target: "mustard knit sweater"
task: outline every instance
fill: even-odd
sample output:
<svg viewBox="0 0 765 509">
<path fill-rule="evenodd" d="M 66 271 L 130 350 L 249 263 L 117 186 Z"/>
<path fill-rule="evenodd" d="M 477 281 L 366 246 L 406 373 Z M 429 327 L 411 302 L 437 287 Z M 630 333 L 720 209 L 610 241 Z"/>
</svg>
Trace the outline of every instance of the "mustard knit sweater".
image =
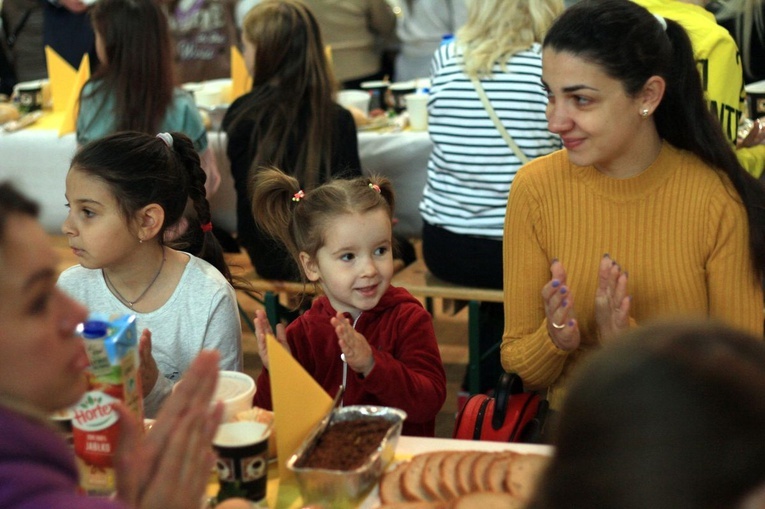
<svg viewBox="0 0 765 509">
<path fill-rule="evenodd" d="M 504 261 L 505 327 L 500 357 L 505 370 L 520 374 L 527 389 L 547 389 L 551 408 L 559 408 L 569 372 L 587 352 L 600 344 L 594 314 L 599 262 L 606 252 L 628 272 L 628 290 L 632 298 L 630 317 L 637 323 L 656 318 L 689 315 L 714 317 L 761 337 L 763 333 L 763 293 L 752 267 L 748 242 L 748 220 L 738 195 L 726 177 L 704 165 L 696 156 L 665 143 L 656 161 L 639 175 L 626 179 L 612 179 L 593 168 L 571 165 L 564 149 L 533 161 L 519 171 L 511 188 L 504 229 Z M 541 289 L 551 279 L 550 264 L 557 257 L 564 266 L 581 334 L 581 348 L 569 353 L 558 349 L 548 336 Z"/>
</svg>

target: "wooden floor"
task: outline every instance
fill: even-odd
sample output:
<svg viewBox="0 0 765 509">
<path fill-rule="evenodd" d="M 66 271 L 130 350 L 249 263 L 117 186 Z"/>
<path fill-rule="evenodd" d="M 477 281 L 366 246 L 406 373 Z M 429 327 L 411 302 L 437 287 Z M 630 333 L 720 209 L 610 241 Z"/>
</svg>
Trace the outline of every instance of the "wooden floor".
<svg viewBox="0 0 765 509">
<path fill-rule="evenodd" d="M 467 343 L 467 317 L 465 308 L 455 315 L 441 309 L 441 306 L 435 305 L 434 325 L 447 377 L 447 399 L 436 420 L 436 437 L 451 437 L 456 410 L 457 396 L 463 377 L 468 356 Z M 257 379 L 262 367 L 257 351 L 257 347 L 254 335 L 243 322 L 243 333 L 244 371 Z M 65 236 L 54 236 L 53 240 L 60 257 L 59 270 L 63 269 L 78 262 L 68 247 Z M 245 254 L 229 256 L 230 265 L 235 266 L 234 273 L 243 273 L 251 270 L 249 259 Z M 245 294 L 238 292 L 238 300 L 242 307 L 250 317 L 260 305 Z"/>
</svg>

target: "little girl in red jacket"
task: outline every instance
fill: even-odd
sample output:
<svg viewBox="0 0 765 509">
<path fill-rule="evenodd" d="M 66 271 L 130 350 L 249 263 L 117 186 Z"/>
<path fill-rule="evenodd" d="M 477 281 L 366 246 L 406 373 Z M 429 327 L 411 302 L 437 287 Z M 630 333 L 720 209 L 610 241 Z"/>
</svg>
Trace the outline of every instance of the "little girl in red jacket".
<svg viewBox="0 0 765 509">
<path fill-rule="evenodd" d="M 446 398 L 445 375 L 430 315 L 407 290 L 390 286 L 393 271 L 392 223 L 394 196 L 391 184 L 387 179 L 361 177 L 349 180 L 332 180 L 306 193 L 301 190 L 297 180 L 275 169 L 261 169 L 256 172 L 253 199 L 253 213 L 261 228 L 284 243 L 298 263 L 304 279 L 320 286 L 323 295 L 315 299 L 310 309 L 285 328 L 278 324 L 276 337 L 326 391 L 333 394 L 341 384 L 345 386 L 343 405 L 368 404 L 401 408 L 408 416 L 403 427 L 403 434 L 433 437 L 436 417 Z M 272 409 L 266 334 L 272 331 L 264 312 L 258 311 L 255 318 L 256 337 L 264 369 L 258 379 L 254 405 Z"/>
</svg>

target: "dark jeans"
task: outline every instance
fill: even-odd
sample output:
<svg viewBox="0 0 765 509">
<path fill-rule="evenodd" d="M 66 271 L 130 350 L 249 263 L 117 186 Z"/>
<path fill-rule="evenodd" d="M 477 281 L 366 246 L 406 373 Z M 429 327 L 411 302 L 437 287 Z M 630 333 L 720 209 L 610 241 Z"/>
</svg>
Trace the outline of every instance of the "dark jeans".
<svg viewBox="0 0 765 509">
<path fill-rule="evenodd" d="M 439 278 L 455 284 L 499 289 L 503 288 L 502 241 L 457 234 L 424 222 L 422 236 L 422 247 L 424 261 L 430 272 Z M 502 303 L 482 303 L 480 307 L 480 338 L 479 342 L 481 355 L 486 357 L 482 360 L 480 370 L 480 392 L 485 392 L 495 387 L 502 370 L 498 346 L 501 342 L 504 325 L 504 309 Z M 462 389 L 467 387 L 464 379 Z"/>
</svg>

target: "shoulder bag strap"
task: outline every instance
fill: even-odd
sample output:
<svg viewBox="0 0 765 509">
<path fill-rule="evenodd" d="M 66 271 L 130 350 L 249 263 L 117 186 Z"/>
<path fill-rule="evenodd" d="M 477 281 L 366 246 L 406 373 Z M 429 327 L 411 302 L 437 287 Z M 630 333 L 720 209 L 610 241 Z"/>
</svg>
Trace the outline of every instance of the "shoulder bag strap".
<svg viewBox="0 0 765 509">
<path fill-rule="evenodd" d="M 497 116 L 479 80 L 475 77 L 471 77 L 472 82 L 484 107 L 492 120 L 496 128 L 521 162 L 523 164 L 527 163 L 528 159 L 515 142 L 505 128 Z"/>
</svg>

